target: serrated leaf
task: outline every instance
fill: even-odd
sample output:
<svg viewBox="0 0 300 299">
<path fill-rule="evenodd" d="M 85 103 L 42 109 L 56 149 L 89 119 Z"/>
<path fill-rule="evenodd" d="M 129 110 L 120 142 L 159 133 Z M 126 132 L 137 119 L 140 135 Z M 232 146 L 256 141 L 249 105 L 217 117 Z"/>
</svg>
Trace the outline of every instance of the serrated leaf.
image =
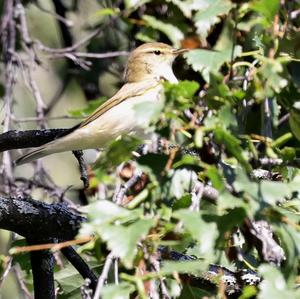
<svg viewBox="0 0 300 299">
<path fill-rule="evenodd" d="M 168 99 L 168 100 L 175 101 L 179 98 L 183 98 L 190 99 L 194 96 L 196 92 L 199 88 L 200 87 L 199 83 L 198 83 L 194 81 L 190 81 L 184 80 L 185 81 L 181 81 L 177 84 L 172 84 L 168 82 L 165 82 L 164 86 L 166 95 Z"/>
<path fill-rule="evenodd" d="M 226 0 L 206 0 L 207 6 L 206 8 L 197 12 L 193 19 L 197 28 L 197 31 L 204 40 L 207 36 L 209 31 L 212 26 L 220 21 L 219 15 L 220 16 L 228 13 L 232 7 L 232 5 L 230 1 Z"/>
<path fill-rule="evenodd" d="M 265 19 L 268 25 L 272 22 L 276 13 L 277 13 L 280 6 L 280 0 L 257 0 L 259 1 L 254 1 L 254 3 L 252 5 L 252 9 L 258 12 L 265 17 Z"/>
<path fill-rule="evenodd" d="M 260 291 L 258 295 L 258 299 L 266 299 L 273 298 L 271 299 L 293 298 L 300 298 L 300 290 L 288 288 L 287 284 L 283 276 L 278 269 L 273 266 L 267 265 L 261 265 L 259 268 L 259 272 L 263 277 L 263 281 L 259 285 Z"/>
<path fill-rule="evenodd" d="M 243 166 L 247 171 L 251 171 L 251 166 L 243 154 L 243 149 L 240 144 L 240 141 L 230 133 L 226 130 L 219 127 L 217 127 L 214 131 L 216 141 L 219 144 L 225 145 L 227 151 L 231 153 Z"/>
<path fill-rule="evenodd" d="M 227 48 L 226 50 L 220 51 L 215 51 L 200 49 L 192 50 L 183 55 L 187 58 L 187 63 L 190 64 L 195 71 L 199 71 L 207 82 L 209 82 L 209 77 L 210 73 L 218 72 L 220 68 L 226 61 L 230 61 L 231 59 L 232 50 Z M 234 57 L 238 56 L 241 52 L 241 46 L 235 46 Z"/>
<path fill-rule="evenodd" d="M 173 205 L 173 209 L 175 210 L 179 209 L 188 208 L 191 204 L 192 203 L 191 196 L 190 194 L 186 194 L 182 196 L 182 197 L 175 201 L 175 203 Z"/>
<path fill-rule="evenodd" d="M 174 272 L 183 273 L 195 273 L 206 270 L 207 268 L 207 264 L 202 260 L 190 260 L 188 261 L 167 261 L 163 262 L 161 269 L 161 273 L 165 275 L 169 274 L 173 274 Z"/>
<path fill-rule="evenodd" d="M 81 208 L 86 213 L 88 213 L 88 217 L 90 221 L 96 221 L 96 224 L 99 225 L 106 223 L 111 223 L 112 221 L 130 216 L 132 212 L 110 201 L 106 200 L 100 200 Z"/>
<path fill-rule="evenodd" d="M 286 183 L 276 182 L 266 181 L 262 181 L 260 184 L 260 190 L 262 197 L 264 201 L 270 204 L 276 204 L 277 201 L 284 201 L 285 197 L 287 197 L 291 196 L 292 192 L 292 191 L 288 184 Z"/>
<path fill-rule="evenodd" d="M 192 187 L 195 183 L 197 179 L 197 174 L 193 171 L 183 168 L 184 169 L 172 170 L 170 171 L 170 175 L 172 172 L 171 179 L 171 180 L 168 193 L 171 198 L 175 197 L 175 198 L 179 199 L 180 198 L 187 192 L 189 192 Z"/>
<path fill-rule="evenodd" d="M 127 268 L 132 268 L 134 259 L 137 252 L 137 243 L 146 236 L 151 227 L 155 224 L 155 219 L 140 219 L 131 224 L 126 226 L 114 224 L 114 225 L 107 224 L 99 226 L 96 231 L 101 238 L 102 239 L 107 242 L 108 249 L 110 249 L 114 256 L 119 257 Z"/>
<path fill-rule="evenodd" d="M 136 150 L 138 147 L 142 142 L 141 140 L 133 136 L 125 135 L 120 138 L 111 142 L 106 150 L 106 154 L 104 156 L 100 156 L 96 163 L 96 167 L 107 168 L 113 167 L 116 166 L 125 161 L 129 161 L 132 156 L 132 151 Z"/>
<path fill-rule="evenodd" d="M 121 282 L 121 283 L 117 285 L 115 284 L 109 284 L 104 286 L 101 291 L 101 298 L 104 299 L 129 299 L 129 295 L 135 290 L 134 286 L 130 284 L 125 282 Z"/>
<path fill-rule="evenodd" d="M 72 265 L 68 264 L 63 269 L 58 271 L 54 273 L 54 277 L 55 281 L 59 284 L 62 290 L 62 295 L 58 297 L 60 298 L 81 299 L 81 295 L 80 290 L 81 286 L 84 284 L 84 280 L 80 274 L 78 272 Z M 93 263 L 89 263 L 90 270 L 91 269 L 95 269 L 101 267 L 95 262 L 91 262 Z"/>
<path fill-rule="evenodd" d="M 199 254 L 201 255 L 208 254 L 212 254 L 214 249 L 215 243 L 216 237 L 217 239 L 218 233 L 216 223 L 204 221 L 200 213 L 184 209 L 174 212 L 173 216 L 181 221 L 186 229 L 191 235 L 193 238 L 199 242 Z"/>
<path fill-rule="evenodd" d="M 146 22 L 147 25 L 155 29 L 160 31 L 166 35 L 176 48 L 180 46 L 180 42 L 184 37 L 184 35 L 181 30 L 180 30 L 175 26 L 169 23 L 163 22 L 159 20 L 152 16 L 147 15 L 143 15 L 142 19 Z"/>
</svg>

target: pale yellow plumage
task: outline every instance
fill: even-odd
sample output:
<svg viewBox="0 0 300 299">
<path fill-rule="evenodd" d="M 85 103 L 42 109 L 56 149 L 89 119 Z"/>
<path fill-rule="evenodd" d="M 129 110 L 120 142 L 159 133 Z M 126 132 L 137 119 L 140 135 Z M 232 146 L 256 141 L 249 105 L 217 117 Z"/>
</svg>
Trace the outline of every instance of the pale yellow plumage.
<svg viewBox="0 0 300 299">
<path fill-rule="evenodd" d="M 167 80 L 174 83 L 178 81 L 172 71 L 172 63 L 176 56 L 185 50 L 176 50 L 166 44 L 160 43 L 149 43 L 141 46 L 134 50 L 129 57 L 125 73 L 125 80 L 127 83 L 111 98 L 103 104 L 91 115 L 79 125 L 75 127 L 68 134 L 46 144 L 19 158 L 16 162 L 18 165 L 23 164 L 53 153 L 94 148 L 104 148 L 110 142 L 119 136 L 143 129 L 148 126 L 152 116 L 142 117 L 138 114 L 137 106 L 143 104 L 159 105 L 162 99 L 162 81 Z"/>
</svg>

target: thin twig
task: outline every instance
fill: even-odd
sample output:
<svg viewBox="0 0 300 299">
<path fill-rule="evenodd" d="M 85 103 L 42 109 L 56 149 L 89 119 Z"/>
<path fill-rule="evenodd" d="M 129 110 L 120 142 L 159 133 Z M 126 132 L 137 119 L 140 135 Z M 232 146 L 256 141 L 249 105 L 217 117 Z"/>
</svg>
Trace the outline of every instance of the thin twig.
<svg viewBox="0 0 300 299">
<path fill-rule="evenodd" d="M 80 150 L 75 150 L 77 151 L 73 151 L 73 153 L 77 160 L 79 164 L 80 173 L 81 175 L 80 179 L 81 179 L 84 185 L 84 187 L 86 190 L 89 186 L 89 181 L 87 169 L 87 166 L 84 160 L 83 156 L 83 152 Z"/>
<path fill-rule="evenodd" d="M 266 98 L 263 104 L 262 123 L 262 127 L 261 134 L 266 137 L 268 138 L 272 138 L 273 135 L 272 130 L 272 114 L 271 109 L 272 103 L 272 99 L 268 98 Z"/>
<path fill-rule="evenodd" d="M 71 55 L 74 57 L 79 58 L 83 57 L 84 58 L 89 58 L 102 59 L 115 57 L 124 56 L 128 56 L 130 52 L 126 51 L 113 51 L 115 52 L 98 53 L 94 53 L 76 52 L 56 53 L 55 53 L 45 57 L 47 57 L 51 59 L 62 58 L 66 57 L 67 58 L 72 59 L 70 55 Z"/>
<path fill-rule="evenodd" d="M 24 246 L 14 247 L 10 249 L 10 254 L 16 254 L 35 251 L 46 250 L 50 249 L 52 252 L 57 251 L 70 246 L 86 243 L 94 239 L 93 237 L 88 236 L 86 237 L 82 237 L 78 239 L 63 242 L 57 243 L 51 243 L 34 245 Z"/>
<path fill-rule="evenodd" d="M 103 27 L 102 26 L 83 38 L 76 43 L 71 46 L 63 48 L 57 49 L 51 48 L 44 45 L 41 42 L 37 41 L 36 40 L 37 48 L 40 50 L 48 53 L 57 54 L 61 54 L 74 52 L 77 49 L 88 42 L 95 37 L 101 33 L 103 29 Z"/>
<path fill-rule="evenodd" d="M 21 290 L 22 290 L 26 298 L 27 299 L 33 299 L 33 297 L 27 287 L 22 276 L 20 267 L 17 264 L 13 269 L 15 274 L 17 278 L 17 281 Z"/>
<path fill-rule="evenodd" d="M 15 82 L 16 74 L 15 66 L 13 62 L 13 53 L 15 52 L 16 40 L 16 32 L 14 14 L 14 1 L 6 0 L 4 4 L 4 10 L 3 17 L 1 25 L 1 29 L 2 45 L 4 64 L 5 88 L 4 100 L 5 110 L 5 114 L 3 126 L 3 133 L 8 132 L 11 126 L 12 109 L 13 101 L 13 86 Z M 3 182 L 5 187 L 5 191 L 7 194 L 11 193 L 11 187 L 13 180 L 13 167 L 11 157 L 9 151 L 3 154 L 2 162 L 2 166 L 0 171 L 3 175 Z"/>
<path fill-rule="evenodd" d="M 197 181 L 191 193 L 192 197 L 192 203 L 190 207 L 191 210 L 195 211 L 199 211 L 200 209 L 200 202 L 204 192 L 204 185 L 198 181 Z"/>
<path fill-rule="evenodd" d="M 169 294 L 169 293 L 164 281 L 164 278 L 161 277 L 160 280 L 160 288 L 162 296 L 161 298 L 164 299 L 169 299 L 172 297 Z M 149 257 L 151 265 L 156 272 L 158 273 L 160 270 L 160 264 L 158 260 L 158 255 L 157 252 L 154 256 L 153 254 Z"/>
<path fill-rule="evenodd" d="M 114 259 L 114 256 L 112 252 L 110 252 L 106 258 L 103 268 L 102 272 L 98 280 L 98 281 L 95 293 L 93 299 L 99 299 L 100 297 L 101 291 L 108 276 L 109 271 L 111 267 L 112 263 Z"/>
<path fill-rule="evenodd" d="M 118 285 L 119 283 L 119 258 L 115 258 L 114 261 L 114 276 L 115 284 Z"/>
<path fill-rule="evenodd" d="M 137 171 L 137 173 L 132 176 L 127 182 L 121 185 L 120 189 L 118 189 L 117 193 L 116 191 L 113 197 L 113 201 L 119 205 L 121 205 L 124 197 L 126 193 L 132 186 L 138 182 L 141 177 L 142 173 L 141 171 Z"/>
<path fill-rule="evenodd" d="M 73 25 L 73 21 L 67 19 L 61 16 L 56 13 L 49 10 L 43 7 L 42 6 L 38 1 L 35 1 L 34 3 L 39 9 L 45 13 L 49 14 L 50 15 L 54 18 L 63 23 L 68 27 L 72 27 Z"/>
<path fill-rule="evenodd" d="M 26 18 L 25 9 L 20 0 L 16 0 L 17 5 L 16 6 L 16 15 L 19 19 L 20 23 L 19 29 L 21 37 L 23 42 L 22 44 L 30 59 L 29 63 L 23 64 L 27 72 L 29 85 L 33 95 L 36 102 L 36 113 L 39 120 L 38 124 L 42 129 L 46 128 L 46 124 L 44 120 L 44 111 L 46 107 L 40 91 L 38 86 L 33 76 L 34 66 L 37 60 L 37 58 L 33 47 L 33 43 L 30 37 Z"/>
<path fill-rule="evenodd" d="M 12 267 L 12 257 L 9 257 L 9 259 L 7 263 L 6 264 L 5 270 L 4 271 L 1 277 L 0 278 L 0 290 L 5 279 L 9 273 Z"/>
</svg>

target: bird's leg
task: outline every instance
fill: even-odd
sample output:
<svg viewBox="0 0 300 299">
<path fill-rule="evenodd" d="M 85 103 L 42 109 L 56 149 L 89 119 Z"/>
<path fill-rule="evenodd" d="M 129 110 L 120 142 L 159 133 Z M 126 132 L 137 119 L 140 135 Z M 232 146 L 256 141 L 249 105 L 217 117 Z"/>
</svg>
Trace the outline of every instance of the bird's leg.
<svg viewBox="0 0 300 299">
<path fill-rule="evenodd" d="M 83 156 L 83 152 L 80 150 L 76 150 L 72 152 L 78 161 L 81 176 L 80 178 L 82 181 L 84 185 L 84 187 L 86 190 L 89 186 L 89 182 L 87 170 L 87 165 L 84 160 Z"/>
</svg>

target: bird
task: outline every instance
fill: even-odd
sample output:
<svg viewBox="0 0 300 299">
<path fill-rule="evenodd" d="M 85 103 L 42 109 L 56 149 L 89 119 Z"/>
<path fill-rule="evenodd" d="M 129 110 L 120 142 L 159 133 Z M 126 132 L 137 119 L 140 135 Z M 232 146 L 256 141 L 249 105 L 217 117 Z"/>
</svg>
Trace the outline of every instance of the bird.
<svg viewBox="0 0 300 299">
<path fill-rule="evenodd" d="M 151 120 L 151 116 L 146 116 L 140 115 L 136 107 L 140 105 L 160 105 L 163 98 L 163 82 L 168 81 L 172 83 L 179 83 L 173 72 L 172 66 L 173 62 L 177 56 L 188 51 L 187 49 L 177 49 L 167 44 L 159 42 L 143 43 L 131 52 L 128 58 L 124 73 L 124 84 L 117 93 L 101 105 L 89 116 L 79 124 L 69 129 L 66 133 L 20 157 L 15 161 L 16 165 L 21 165 L 54 153 L 90 149 L 103 149 L 111 142 L 120 136 L 131 133 L 142 131 L 148 126 Z"/>
</svg>

